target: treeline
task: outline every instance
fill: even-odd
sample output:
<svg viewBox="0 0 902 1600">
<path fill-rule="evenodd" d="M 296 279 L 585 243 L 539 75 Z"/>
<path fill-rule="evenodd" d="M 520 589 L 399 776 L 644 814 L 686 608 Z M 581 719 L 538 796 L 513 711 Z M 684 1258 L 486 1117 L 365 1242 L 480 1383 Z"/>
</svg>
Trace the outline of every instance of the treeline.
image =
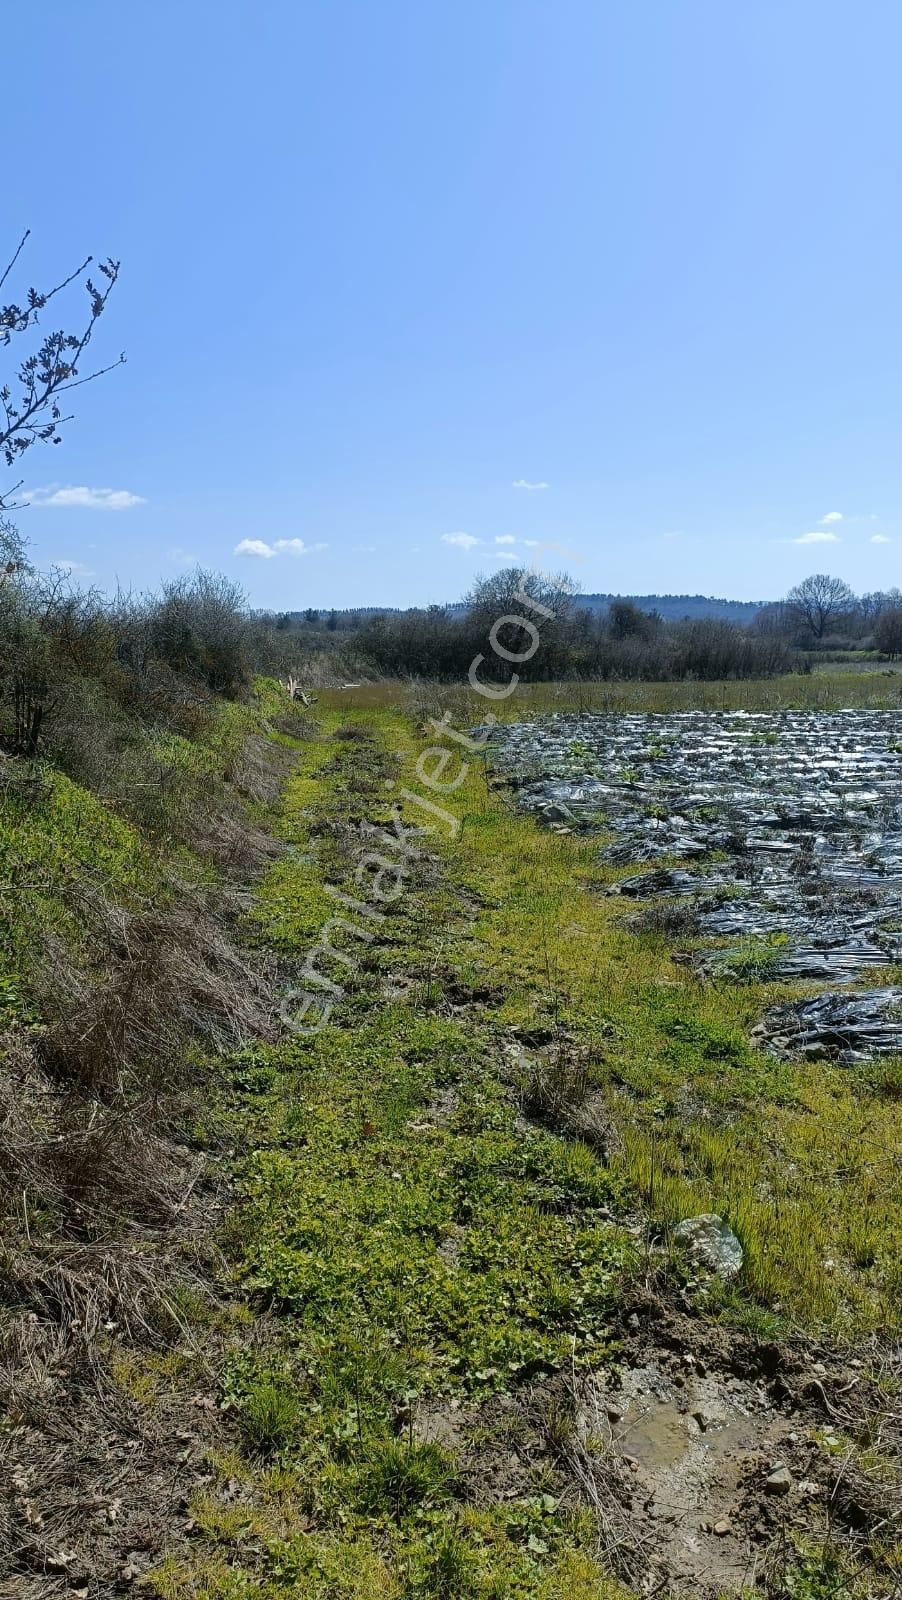
<svg viewBox="0 0 902 1600">
<path fill-rule="evenodd" d="M 355 649 L 374 671 L 385 676 L 448 679 L 463 677 L 496 618 L 517 610 L 516 592 L 526 580 L 552 615 L 543 625 L 541 649 L 516 666 L 521 679 L 649 680 L 759 678 L 808 668 L 812 651 L 873 651 L 891 660 L 902 654 L 902 593 L 896 589 L 857 596 L 839 579 L 815 574 L 790 591 L 784 601 L 763 607 L 746 623 L 711 616 L 670 620 L 629 600 L 611 598 L 605 610 L 586 605 L 565 574 L 543 581 L 512 567 L 477 583 L 461 605 L 372 614 L 355 631 Z M 517 653 L 516 629 L 508 623 L 508 648 Z"/>
<path fill-rule="evenodd" d="M 465 679 L 472 660 L 486 649 L 487 634 L 498 619 L 522 610 L 515 597 L 524 585 L 549 615 L 542 622 L 541 647 L 531 657 L 511 663 L 522 679 L 711 679 L 761 677 L 790 671 L 797 661 L 790 643 L 775 635 L 712 617 L 670 622 L 625 600 L 612 600 L 604 614 L 583 604 L 566 574 L 543 579 L 512 567 L 477 582 L 460 608 L 433 607 L 371 617 L 355 636 L 355 647 L 379 674 L 395 677 L 412 676 L 440 679 Z M 514 623 L 505 623 L 499 636 L 514 657 L 524 652 L 523 638 Z"/>
<path fill-rule="evenodd" d="M 873 650 L 893 660 L 902 653 L 902 592 L 898 587 L 856 595 L 845 581 L 826 574 L 814 574 L 792 589 L 783 601 L 761 608 L 755 620 L 756 631 L 784 639 L 798 649 L 823 651 L 852 649 Z"/>
<path fill-rule="evenodd" d="M 714 618 L 670 622 L 627 601 L 613 601 L 604 615 L 585 608 L 566 575 L 543 578 L 513 566 L 476 582 L 462 605 L 370 614 L 352 634 L 328 638 L 305 623 L 251 611 L 240 589 L 223 576 L 201 571 L 168 584 L 156 595 L 104 595 L 71 585 L 61 574 L 32 571 L 10 525 L 0 529 L 0 750 L 30 758 L 45 749 L 73 776 L 95 787 L 102 773 L 122 769 L 138 728 L 189 738 L 198 737 L 213 717 L 217 701 L 240 699 L 256 674 L 316 683 L 354 676 L 464 681 L 476 656 L 486 654 L 500 683 L 515 671 L 521 679 L 647 680 L 761 678 L 805 667 L 813 650 L 868 649 L 892 659 L 902 654 L 902 596 L 897 590 L 857 597 L 837 580 L 817 574 L 761 613 L 750 627 Z M 533 650 L 520 623 L 525 592 L 542 614 L 541 644 Z M 492 630 L 501 650 L 486 646 Z"/>
<path fill-rule="evenodd" d="M 760 601 L 739 601 L 699 594 L 636 594 L 622 595 L 594 593 L 586 593 L 580 596 L 580 604 L 591 610 L 606 613 L 612 604 L 627 600 L 644 612 L 655 612 L 667 621 L 683 621 L 716 618 L 741 624 L 751 624 L 766 602 Z"/>
</svg>

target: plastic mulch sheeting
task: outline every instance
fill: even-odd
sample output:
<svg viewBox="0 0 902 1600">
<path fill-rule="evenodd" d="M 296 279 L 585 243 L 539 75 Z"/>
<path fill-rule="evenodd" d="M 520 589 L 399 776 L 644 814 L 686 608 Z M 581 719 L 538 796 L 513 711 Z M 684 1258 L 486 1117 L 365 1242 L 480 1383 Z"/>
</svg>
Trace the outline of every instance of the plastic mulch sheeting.
<svg viewBox="0 0 902 1600">
<path fill-rule="evenodd" d="M 613 891 L 635 899 L 678 898 L 686 903 L 697 934 L 734 943 L 693 955 L 703 976 L 735 975 L 739 968 L 774 979 L 848 983 L 869 970 L 902 962 L 902 714 L 870 710 L 829 713 L 790 711 L 777 713 L 569 714 L 490 730 L 492 763 L 516 790 L 517 803 L 556 829 L 603 831 L 602 859 L 614 866 L 649 868 L 623 877 Z M 833 1016 L 826 997 L 798 1003 L 799 1025 L 772 1036 L 791 1039 L 790 1049 L 849 1057 L 902 1047 L 902 1026 L 895 1017 L 887 988 L 838 998 L 850 1009 L 831 1044 L 830 1027 L 819 1045 L 815 1018 Z M 856 1032 L 854 1008 L 863 1016 Z"/>
<path fill-rule="evenodd" d="M 875 1055 L 898 1053 L 902 1047 L 902 988 L 887 987 L 879 989 L 845 993 L 827 992 L 809 1000 L 792 1002 L 768 1010 L 753 1033 L 754 1042 L 780 1055 L 803 1055 L 834 1058 L 844 1062 L 867 1060 Z"/>
</svg>

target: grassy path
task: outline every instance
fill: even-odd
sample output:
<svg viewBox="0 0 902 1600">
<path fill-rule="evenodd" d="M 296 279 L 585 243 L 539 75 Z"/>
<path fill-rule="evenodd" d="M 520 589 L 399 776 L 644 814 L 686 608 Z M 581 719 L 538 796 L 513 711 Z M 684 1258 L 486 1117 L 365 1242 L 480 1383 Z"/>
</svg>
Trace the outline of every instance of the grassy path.
<svg viewBox="0 0 902 1600">
<path fill-rule="evenodd" d="M 242 1451 L 217 1460 L 212 1485 L 193 1508 L 194 1539 L 154 1580 L 163 1597 L 429 1600 L 611 1600 L 625 1592 L 599 1566 L 597 1531 L 557 1466 L 554 1450 L 523 1441 L 505 1397 L 547 1377 L 545 1443 L 567 1427 L 553 1375 L 611 1362 L 631 1278 L 665 1264 L 667 1227 L 681 1216 L 716 1209 L 738 1230 L 747 1256 L 741 1288 L 708 1293 L 708 1314 L 776 1336 L 797 1328 L 851 1338 L 888 1324 L 898 1289 L 900 1108 L 891 1074 L 778 1064 L 749 1050 L 744 1029 L 777 986 L 703 986 L 672 963 L 661 939 L 623 930 L 592 841 L 541 832 L 493 791 L 475 760 L 435 816 L 410 798 L 402 804 L 407 825 L 431 823 L 377 924 L 358 915 L 339 943 L 348 960 L 319 967 L 346 991 L 326 1028 L 243 1053 L 216 1113 L 217 1137 L 237 1150 L 239 1196 L 227 1234 L 233 1286 L 255 1316 L 224 1371 L 223 1397 L 240 1426 Z M 326 883 L 368 903 L 378 843 L 363 827 L 391 828 L 394 796 L 427 794 L 415 771 L 424 743 L 397 709 L 373 705 L 353 714 L 320 706 L 320 727 L 287 791 L 282 826 L 290 848 L 268 874 L 251 917 L 258 939 L 300 961 L 339 908 Z M 470 1447 L 465 1466 L 456 1447 L 465 1423 Z"/>
</svg>

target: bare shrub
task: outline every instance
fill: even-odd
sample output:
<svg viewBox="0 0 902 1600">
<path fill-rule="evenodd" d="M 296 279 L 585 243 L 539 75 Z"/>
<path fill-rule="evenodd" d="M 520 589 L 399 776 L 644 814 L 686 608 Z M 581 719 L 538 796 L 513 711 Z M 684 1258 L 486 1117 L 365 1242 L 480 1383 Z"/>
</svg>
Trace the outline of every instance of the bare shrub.
<svg viewBox="0 0 902 1600">
<path fill-rule="evenodd" d="M 590 1084 L 590 1065 L 586 1054 L 562 1041 L 553 1044 L 544 1054 L 529 1057 L 526 1064 L 526 1074 L 520 1090 L 520 1103 L 525 1114 L 559 1128 L 569 1128 L 586 1100 Z"/>
<path fill-rule="evenodd" d="M 153 653 L 176 671 L 203 684 L 214 693 L 234 698 L 247 683 L 249 670 L 245 614 L 246 600 L 240 588 L 221 575 L 200 571 L 164 586 L 161 599 L 150 609 L 149 632 Z"/>
<path fill-rule="evenodd" d="M 285 779 L 295 762 L 294 752 L 289 748 L 280 746 L 258 736 L 250 736 L 243 741 L 239 750 L 229 765 L 226 776 L 242 796 L 255 804 L 269 806 L 273 804 L 281 791 Z"/>
<path fill-rule="evenodd" d="M 278 856 L 284 848 L 283 844 L 263 827 L 250 824 L 245 818 L 223 811 L 212 813 L 196 822 L 193 829 L 193 843 L 195 848 L 213 862 L 230 884 L 244 884 L 258 877 L 268 864 Z"/>
<path fill-rule="evenodd" d="M 296 705 L 291 705 L 289 709 L 278 714 L 269 721 L 273 730 L 287 737 L 302 740 L 314 738 L 317 730 L 317 724 L 314 717 Z"/>
<path fill-rule="evenodd" d="M 41 804 L 50 792 L 50 779 L 39 765 L 30 764 L 24 765 L 12 759 L 0 750 L 0 802 L 9 801 L 27 809 Z"/>
</svg>

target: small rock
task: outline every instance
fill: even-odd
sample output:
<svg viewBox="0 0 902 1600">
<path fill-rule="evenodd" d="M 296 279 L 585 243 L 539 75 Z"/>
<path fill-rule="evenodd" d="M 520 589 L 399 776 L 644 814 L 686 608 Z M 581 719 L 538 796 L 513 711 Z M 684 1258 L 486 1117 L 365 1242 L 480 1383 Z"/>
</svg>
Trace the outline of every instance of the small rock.
<svg viewBox="0 0 902 1600">
<path fill-rule="evenodd" d="M 710 1425 L 712 1420 L 707 1412 L 701 1407 L 696 1407 L 690 1414 L 693 1419 L 701 1431 L 706 1431 Z"/>
<path fill-rule="evenodd" d="M 765 1480 L 765 1492 L 769 1494 L 782 1495 L 789 1493 L 792 1487 L 792 1478 L 787 1466 L 780 1464 L 770 1471 Z"/>
<path fill-rule="evenodd" d="M 573 813 L 565 806 L 556 802 L 548 802 L 542 806 L 542 816 L 545 821 L 559 823 L 573 821 Z"/>
<path fill-rule="evenodd" d="M 730 1534 L 732 1530 L 732 1526 L 729 1520 L 724 1518 L 719 1520 L 714 1524 L 713 1533 L 719 1537 L 724 1537 Z"/>
<path fill-rule="evenodd" d="M 640 1326 L 640 1320 L 637 1313 L 633 1311 L 627 1319 L 628 1325 L 631 1329 L 638 1330 Z"/>
<path fill-rule="evenodd" d="M 675 1230 L 675 1239 L 685 1246 L 691 1256 L 722 1278 L 732 1278 L 740 1271 L 743 1263 L 742 1247 L 737 1237 L 721 1217 L 715 1214 L 704 1214 L 681 1221 Z"/>
<path fill-rule="evenodd" d="M 623 1409 L 612 1403 L 606 1406 L 606 1414 L 610 1423 L 617 1423 L 623 1420 L 624 1414 Z"/>
</svg>

